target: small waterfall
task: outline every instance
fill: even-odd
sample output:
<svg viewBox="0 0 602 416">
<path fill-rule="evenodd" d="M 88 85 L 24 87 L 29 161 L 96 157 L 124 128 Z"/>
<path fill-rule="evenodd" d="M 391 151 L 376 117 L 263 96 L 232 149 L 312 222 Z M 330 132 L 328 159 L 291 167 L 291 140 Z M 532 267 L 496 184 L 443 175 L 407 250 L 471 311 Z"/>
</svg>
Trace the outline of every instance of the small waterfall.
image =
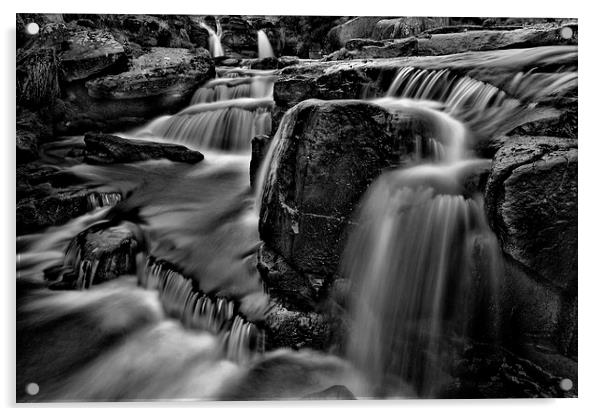
<svg viewBox="0 0 602 416">
<path fill-rule="evenodd" d="M 173 116 L 161 117 L 152 122 L 136 134 L 137 138 L 147 136 L 163 138 L 176 143 L 180 143 L 193 148 L 202 149 L 217 149 L 237 151 L 249 150 L 252 137 L 262 134 L 271 134 L 271 113 L 267 110 L 274 104 L 271 99 L 258 100 L 254 99 L 242 98 L 233 100 L 196 104 Z"/>
<path fill-rule="evenodd" d="M 222 34 L 221 25 L 218 19 L 215 19 L 217 31 L 217 34 L 210 26 L 203 22 L 199 22 L 199 25 L 203 28 L 209 33 L 210 50 L 212 57 L 219 57 L 224 56 L 224 51 L 221 42 L 221 38 Z"/>
<path fill-rule="evenodd" d="M 501 131 L 509 131 L 522 124 L 544 118 L 549 118 L 558 114 L 554 109 L 538 106 L 536 102 L 551 95 L 562 95 L 577 87 L 577 76 L 576 72 L 543 74 L 539 73 L 518 73 L 509 81 L 505 91 L 493 85 L 465 76 L 460 76 L 447 70 L 429 70 L 410 67 L 405 67 L 400 70 L 388 90 L 387 97 L 411 98 L 418 101 L 438 104 L 442 110 L 467 124 L 474 133 L 482 137 L 490 137 Z"/>
<path fill-rule="evenodd" d="M 447 380 L 455 354 L 461 353 L 472 338 L 494 343 L 498 338 L 499 311 L 498 300 L 499 282 L 502 265 L 497 239 L 488 225 L 480 195 L 464 196 L 463 184 L 468 175 L 489 165 L 490 161 L 470 158 L 470 145 L 476 140 L 498 136 L 524 123 L 555 114 L 539 104 L 550 96 L 561 96 L 577 87 L 576 73 L 519 73 L 503 82 L 505 89 L 445 70 L 426 70 L 406 66 L 398 72 L 385 98 L 371 100 L 386 109 L 423 120 L 430 130 L 425 138 L 416 139 L 417 166 L 385 172 L 373 183 L 361 202 L 342 260 L 342 273 L 351 280 L 351 325 L 346 355 L 370 380 L 375 387 L 374 395 L 396 394 L 409 381 L 421 396 L 434 397 Z"/>
<path fill-rule="evenodd" d="M 266 33 L 262 29 L 257 31 L 258 55 L 259 59 L 261 59 L 275 56 L 271 45 Z"/>
<path fill-rule="evenodd" d="M 90 210 L 99 208 L 104 207 L 108 207 L 113 206 L 120 202 L 122 198 L 120 192 L 95 192 L 88 195 L 88 209 Z"/>
<path fill-rule="evenodd" d="M 274 105 L 273 97 L 274 80 L 273 71 L 259 71 L 235 69 L 218 72 L 219 78 L 208 81 L 196 91 L 191 100 L 191 105 L 173 116 L 165 116 L 159 117 L 134 133 L 134 137 L 147 138 L 157 138 L 182 144 L 195 149 L 212 149 L 238 151 L 246 151 L 250 149 L 250 140 L 257 135 L 270 135 L 272 128 L 271 109 Z M 235 77 L 228 76 L 235 73 Z"/>
<path fill-rule="evenodd" d="M 221 78 L 217 78 L 208 82 L 196 91 L 191 101 L 191 105 L 236 99 L 241 98 L 268 98 L 273 96 L 274 76 L 257 76 L 255 77 L 238 77 L 234 78 L 230 77 Z"/>
<path fill-rule="evenodd" d="M 438 386 L 445 381 L 446 361 L 445 337 L 463 339 L 477 333 L 482 335 L 487 327 L 495 328 L 497 287 L 499 275 L 499 251 L 496 238 L 488 228 L 481 199 L 467 199 L 456 193 L 448 178 L 459 175 L 460 165 L 441 170 L 436 165 L 423 165 L 412 169 L 396 171 L 377 179 L 364 199 L 358 221 L 359 225 L 350 238 L 343 261 L 344 272 L 351 280 L 353 287 L 353 309 L 347 356 L 371 381 L 378 391 L 394 391 L 409 381 L 421 395 L 429 397 L 435 394 Z"/>
<path fill-rule="evenodd" d="M 149 257 L 143 270 L 138 273 L 139 285 L 147 289 L 158 291 L 161 304 L 167 314 L 181 321 L 185 327 L 198 330 L 205 330 L 217 335 L 223 335 L 225 348 L 228 359 L 238 362 L 247 362 L 256 354 L 264 352 L 264 334 L 256 325 L 245 320 L 238 312 L 234 301 L 218 296 L 210 296 L 204 293 L 194 285 L 192 280 L 175 271 L 168 263 Z"/>
</svg>

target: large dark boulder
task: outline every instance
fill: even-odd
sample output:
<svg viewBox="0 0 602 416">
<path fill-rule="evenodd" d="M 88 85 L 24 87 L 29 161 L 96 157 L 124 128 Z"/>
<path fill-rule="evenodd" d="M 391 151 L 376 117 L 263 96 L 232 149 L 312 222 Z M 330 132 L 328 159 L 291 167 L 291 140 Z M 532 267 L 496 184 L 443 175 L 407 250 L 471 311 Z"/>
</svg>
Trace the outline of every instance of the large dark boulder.
<svg viewBox="0 0 602 416">
<path fill-rule="evenodd" d="M 105 134 L 87 133 L 84 139 L 85 143 L 84 157 L 86 161 L 90 163 L 108 164 L 113 163 L 125 163 L 141 161 L 153 159 L 167 159 L 178 162 L 191 163 L 196 163 L 204 159 L 203 154 L 197 151 L 193 151 L 182 145 L 170 144 L 139 140 L 129 140 L 117 136 Z"/>
<path fill-rule="evenodd" d="M 577 281 L 577 171 L 578 164 L 576 140 L 548 137 L 515 137 L 507 140 L 496 154 L 487 186 L 485 201 L 488 214 L 492 227 L 500 239 L 503 249 L 510 257 L 533 273 L 556 287 L 576 293 Z"/>
<path fill-rule="evenodd" d="M 400 164 L 414 141 L 411 129 L 399 128 L 398 119 L 381 107 L 365 102 L 352 100 L 332 101 L 308 100 L 297 105 L 286 114 L 274 139 L 277 145 L 271 160 L 274 168 L 269 171 L 264 184 L 259 226 L 260 236 L 267 246 L 281 256 L 297 271 L 307 275 L 330 276 L 336 271 L 345 240 L 345 235 L 352 213 L 360 198 L 372 181 L 386 168 Z"/>
</svg>

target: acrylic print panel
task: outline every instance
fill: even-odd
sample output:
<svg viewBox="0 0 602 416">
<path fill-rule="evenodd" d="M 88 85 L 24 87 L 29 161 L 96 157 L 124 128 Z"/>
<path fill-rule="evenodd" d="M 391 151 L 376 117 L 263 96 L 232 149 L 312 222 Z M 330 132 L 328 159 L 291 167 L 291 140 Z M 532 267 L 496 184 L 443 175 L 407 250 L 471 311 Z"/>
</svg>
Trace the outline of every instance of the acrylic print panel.
<svg viewBox="0 0 602 416">
<path fill-rule="evenodd" d="M 18 402 L 204 400 L 577 397 L 577 19 L 544 18 L 180 15 L 17 14 L 17 106 L 17 319 L 16 394 Z"/>
</svg>

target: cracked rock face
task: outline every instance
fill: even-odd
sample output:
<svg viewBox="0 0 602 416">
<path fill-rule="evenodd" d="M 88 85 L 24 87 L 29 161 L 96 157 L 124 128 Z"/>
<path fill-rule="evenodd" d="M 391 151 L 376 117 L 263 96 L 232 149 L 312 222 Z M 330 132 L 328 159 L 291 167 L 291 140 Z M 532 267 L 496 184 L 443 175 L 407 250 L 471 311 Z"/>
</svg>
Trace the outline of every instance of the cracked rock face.
<svg viewBox="0 0 602 416">
<path fill-rule="evenodd" d="M 259 229 L 262 240 L 296 270 L 306 275 L 315 274 L 328 277 L 336 272 L 340 254 L 344 246 L 346 230 L 355 207 L 370 184 L 385 168 L 400 164 L 413 140 L 413 133 L 396 130 L 394 117 L 384 109 L 369 103 L 352 100 L 331 101 L 309 100 L 297 105 L 287 113 L 274 139 L 276 144 L 263 191 Z"/>
<path fill-rule="evenodd" d="M 540 136 L 538 137 L 514 137 L 507 140 L 496 154 L 493 163 L 491 176 L 488 181 L 485 200 L 487 211 L 492 227 L 500 239 L 504 251 L 521 264 L 559 289 L 568 290 L 576 289 L 577 277 L 577 179 L 578 161 L 576 140 Z"/>
<path fill-rule="evenodd" d="M 61 59 L 64 79 L 69 82 L 85 79 L 117 66 L 123 66 L 127 60 L 126 54 L 123 45 L 116 40 L 110 32 L 106 31 L 101 30 L 97 31 L 82 31 L 74 33 L 67 42 L 69 48 L 61 54 Z"/>
</svg>

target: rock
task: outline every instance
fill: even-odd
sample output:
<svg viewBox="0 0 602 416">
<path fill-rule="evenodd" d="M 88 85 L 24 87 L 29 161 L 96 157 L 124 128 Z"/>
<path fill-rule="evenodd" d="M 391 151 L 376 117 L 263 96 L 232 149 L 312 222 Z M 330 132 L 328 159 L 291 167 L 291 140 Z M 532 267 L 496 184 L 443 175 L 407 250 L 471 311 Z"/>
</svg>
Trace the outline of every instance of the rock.
<svg viewBox="0 0 602 416">
<path fill-rule="evenodd" d="M 128 72 L 96 78 L 84 83 L 72 83 L 65 87 L 66 98 L 55 107 L 55 127 L 58 132 L 64 134 L 81 134 L 92 130 L 110 132 L 141 124 L 158 115 L 175 112 L 189 104 L 191 96 L 198 87 L 214 76 L 215 71 L 212 59 L 206 50 L 191 51 L 173 48 L 152 48 L 149 52 L 134 59 Z"/>
<path fill-rule="evenodd" d="M 272 137 L 265 135 L 254 136 L 251 142 L 251 157 L 249 173 L 250 177 L 250 183 L 252 188 L 255 189 L 256 184 L 257 176 L 260 172 L 261 166 L 264 160 L 269 148 L 271 141 Z"/>
<path fill-rule="evenodd" d="M 371 38 L 373 34 L 375 25 L 384 18 L 375 16 L 364 16 L 360 17 L 357 17 L 334 27 L 326 34 L 326 50 L 330 52 L 337 50 L 344 46 L 350 39 L 365 38 Z"/>
<path fill-rule="evenodd" d="M 16 153 L 17 163 L 21 163 L 28 162 L 34 160 L 38 158 L 38 145 L 37 136 L 33 132 L 17 129 L 16 136 Z"/>
<path fill-rule="evenodd" d="M 399 17 L 401 18 L 389 19 L 384 19 L 377 22 L 374 27 L 371 37 L 378 40 L 387 39 L 392 39 L 405 38 L 417 35 L 427 30 L 447 25 L 449 22 L 449 18 L 441 17 Z"/>
<path fill-rule="evenodd" d="M 42 184 L 29 193 L 29 196 L 23 198 L 17 202 L 16 211 L 16 216 L 17 234 L 19 235 L 38 231 L 45 227 L 63 224 L 72 219 L 82 215 L 94 208 L 90 204 L 90 198 L 98 198 L 98 193 L 84 189 L 54 189 L 48 184 Z"/>
<path fill-rule="evenodd" d="M 360 38 L 356 39 L 352 39 L 346 42 L 344 46 L 345 50 L 357 50 L 367 46 L 375 46 L 380 47 L 385 46 L 386 42 L 367 38 Z"/>
<path fill-rule="evenodd" d="M 390 58 L 414 55 L 417 49 L 418 41 L 416 38 L 412 37 L 392 42 L 384 43 L 384 46 L 368 45 L 362 46 L 356 50 L 350 50 L 344 48 L 325 57 L 325 61 L 352 59 L 373 59 Z"/>
<path fill-rule="evenodd" d="M 92 31 L 86 30 L 73 33 L 74 34 L 67 40 L 68 49 L 60 54 L 61 63 L 63 71 L 63 78 L 68 82 L 90 78 L 91 76 L 106 73 L 106 71 L 119 71 L 125 68 L 127 64 L 127 57 L 123 45 L 117 41 L 110 32 L 102 30 Z"/>
<path fill-rule="evenodd" d="M 297 65 L 300 61 L 298 57 L 294 56 L 280 56 L 278 59 L 278 68 L 283 68 L 288 66 Z"/>
<path fill-rule="evenodd" d="M 576 140 L 548 137 L 513 137 L 505 142 L 495 156 L 490 177 L 487 184 L 485 200 L 488 215 L 492 228 L 498 236 L 504 250 L 509 256 L 536 276 L 563 290 L 577 291 L 577 144 Z"/>
<path fill-rule="evenodd" d="M 506 31 L 488 30 L 457 33 L 435 34 L 428 38 L 419 39 L 416 53 L 420 55 L 446 55 L 470 51 L 480 51 L 500 49 L 523 48 L 552 45 L 577 45 L 577 25 L 568 25 L 560 27 L 553 25 L 544 25 L 521 29 Z M 563 37 L 563 30 L 569 30 L 571 35 L 567 40 Z"/>
<path fill-rule="evenodd" d="M 130 71 L 111 76 L 104 77 L 87 82 L 86 87 L 90 97 L 98 99 L 115 99 L 119 100 L 160 96 L 186 96 L 193 92 L 197 87 L 211 76 L 212 66 L 207 52 L 202 49 L 193 54 L 184 49 L 166 48 L 152 48 L 150 52 L 133 60 Z"/>
<path fill-rule="evenodd" d="M 503 89 L 511 83 L 517 72 L 526 73 L 530 71 L 549 73 L 557 71 L 559 65 L 577 71 L 577 46 L 551 46 L 514 51 L 503 50 L 483 52 L 472 52 L 443 56 L 412 56 L 372 60 L 355 60 L 343 62 L 333 61 L 306 62 L 279 70 L 274 87 L 274 98 L 276 105 L 272 115 L 274 126 L 278 126 L 281 118 L 287 110 L 301 101 L 311 98 L 328 99 L 352 99 L 378 97 L 384 96 L 400 69 L 409 66 L 422 69 L 434 70 L 447 69 L 456 74 L 467 76 Z M 576 107 L 564 100 L 558 103 L 552 102 L 542 103 L 568 113 L 562 118 L 568 122 L 563 125 L 555 118 L 532 124 L 529 131 L 534 131 L 538 128 L 545 127 L 547 131 L 569 131 L 575 134 L 576 130 Z"/>
<path fill-rule="evenodd" d="M 278 67 L 279 61 L 278 63 L 278 58 L 274 57 L 267 57 L 261 59 L 251 60 L 251 62 L 249 62 L 249 67 L 252 69 L 258 69 L 262 70 L 271 69 L 277 69 Z"/>
<path fill-rule="evenodd" d="M 328 321 L 325 317 L 315 312 L 302 312 L 289 310 L 278 304 L 274 304 L 265 320 L 266 350 L 271 350 L 279 348 L 290 348 L 294 349 L 309 348 L 320 350 L 324 350 L 330 343 L 331 333 Z"/>
<path fill-rule="evenodd" d="M 256 58 L 258 53 L 257 44 L 257 32 L 247 21 L 240 16 L 229 15 L 220 18 L 220 22 L 222 30 L 221 42 L 225 53 L 233 57 L 237 57 Z"/>
<path fill-rule="evenodd" d="M 138 250 L 138 243 L 133 232 L 125 226 L 117 226 L 99 230 L 89 229 L 77 235 L 71 242 L 67 252 L 64 268 L 72 268 L 72 273 L 66 273 L 63 277 L 63 282 L 75 284 L 76 288 L 85 288 L 114 279 L 125 274 L 132 274 L 136 272 L 136 254 Z"/>
<path fill-rule="evenodd" d="M 258 250 L 258 262 L 257 266 L 262 280 L 269 289 L 270 296 L 277 299 L 285 307 L 295 310 L 310 311 L 315 309 L 318 294 L 321 287 L 321 282 L 311 281 L 310 277 L 294 270 L 282 257 L 275 253 L 264 245 Z"/>
<path fill-rule="evenodd" d="M 17 112 L 16 129 L 16 155 L 18 164 L 29 162 L 38 158 L 38 146 L 40 142 L 51 137 L 52 133 L 49 122 L 45 121 L 36 113 L 30 111 L 20 107 Z"/>
<path fill-rule="evenodd" d="M 85 161 L 92 163 L 108 164 L 113 163 L 127 163 L 155 159 L 166 159 L 178 162 L 191 163 L 196 163 L 201 161 L 205 157 L 199 152 L 191 150 L 186 147 L 181 145 L 169 144 L 147 141 L 125 139 L 118 136 L 103 134 L 87 133 L 84 139 L 85 143 Z"/>
<path fill-rule="evenodd" d="M 356 400 L 355 396 L 349 390 L 349 389 L 342 385 L 335 385 L 324 390 L 304 396 L 303 399 L 310 400 Z"/>
<path fill-rule="evenodd" d="M 361 196 L 370 184 L 385 168 L 400 164 L 414 140 L 414 132 L 410 129 L 399 128 L 398 120 L 381 107 L 362 101 L 331 101 L 307 100 L 297 105 L 287 113 L 278 132 L 274 138 L 279 144 L 272 160 L 278 160 L 276 169 L 269 172 L 264 186 L 261 207 L 259 229 L 261 237 L 268 247 L 284 258 L 289 265 L 298 272 L 328 277 L 336 271 L 341 251 L 344 246 L 346 230 L 352 214 Z"/>
</svg>

